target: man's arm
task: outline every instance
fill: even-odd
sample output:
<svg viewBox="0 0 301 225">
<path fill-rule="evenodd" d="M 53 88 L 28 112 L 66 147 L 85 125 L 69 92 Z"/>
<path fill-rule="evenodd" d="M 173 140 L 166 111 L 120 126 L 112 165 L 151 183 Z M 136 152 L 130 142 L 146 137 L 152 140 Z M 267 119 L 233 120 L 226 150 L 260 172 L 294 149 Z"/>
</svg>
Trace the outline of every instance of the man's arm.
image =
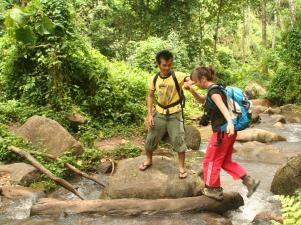
<svg viewBox="0 0 301 225">
<path fill-rule="evenodd" d="M 155 91 L 150 89 L 147 97 L 147 120 L 149 127 L 153 127 L 154 125 L 153 114 L 152 110 L 153 112 L 153 103 L 154 93 Z"/>
</svg>

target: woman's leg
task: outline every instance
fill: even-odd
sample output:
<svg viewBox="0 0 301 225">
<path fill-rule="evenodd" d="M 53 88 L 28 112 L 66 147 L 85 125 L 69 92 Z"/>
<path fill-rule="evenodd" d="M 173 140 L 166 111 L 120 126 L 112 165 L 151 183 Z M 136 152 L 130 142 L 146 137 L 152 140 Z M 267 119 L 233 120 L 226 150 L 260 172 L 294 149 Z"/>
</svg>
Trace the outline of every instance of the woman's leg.
<svg viewBox="0 0 301 225">
<path fill-rule="evenodd" d="M 222 168 L 236 180 L 240 179 L 246 175 L 246 171 L 242 166 L 237 163 L 232 161 L 233 147 L 234 143 L 236 139 L 237 134 L 233 135 L 234 136 L 229 137 L 227 133 L 226 134 L 225 132 L 223 141 L 227 142 L 227 149 L 225 149 L 226 153 L 223 164 L 222 163 Z"/>
</svg>

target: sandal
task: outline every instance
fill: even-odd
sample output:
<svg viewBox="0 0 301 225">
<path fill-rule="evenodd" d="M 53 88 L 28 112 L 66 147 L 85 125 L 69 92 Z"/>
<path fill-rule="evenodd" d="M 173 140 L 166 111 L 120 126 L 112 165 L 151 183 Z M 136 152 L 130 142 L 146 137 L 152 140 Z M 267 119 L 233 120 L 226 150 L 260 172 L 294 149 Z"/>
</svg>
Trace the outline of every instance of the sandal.
<svg viewBox="0 0 301 225">
<path fill-rule="evenodd" d="M 143 162 L 142 166 L 141 164 L 139 168 L 140 171 L 144 171 L 148 169 L 148 168 L 152 166 L 152 164 L 145 165 Z"/>
<path fill-rule="evenodd" d="M 187 178 L 188 175 L 186 171 L 182 172 L 180 170 L 178 175 L 180 179 L 184 179 Z"/>
</svg>

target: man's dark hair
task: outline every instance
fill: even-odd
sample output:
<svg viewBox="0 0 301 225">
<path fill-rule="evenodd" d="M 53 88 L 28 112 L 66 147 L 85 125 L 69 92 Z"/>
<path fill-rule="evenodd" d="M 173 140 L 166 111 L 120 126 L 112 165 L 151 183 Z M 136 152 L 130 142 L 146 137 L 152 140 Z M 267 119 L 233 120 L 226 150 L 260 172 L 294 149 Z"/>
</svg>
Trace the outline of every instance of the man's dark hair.
<svg viewBox="0 0 301 225">
<path fill-rule="evenodd" d="M 156 56 L 156 60 L 157 64 L 160 64 L 160 61 L 161 59 L 170 60 L 170 59 L 173 60 L 173 54 L 168 50 L 163 50 L 159 52 L 158 52 Z"/>
</svg>

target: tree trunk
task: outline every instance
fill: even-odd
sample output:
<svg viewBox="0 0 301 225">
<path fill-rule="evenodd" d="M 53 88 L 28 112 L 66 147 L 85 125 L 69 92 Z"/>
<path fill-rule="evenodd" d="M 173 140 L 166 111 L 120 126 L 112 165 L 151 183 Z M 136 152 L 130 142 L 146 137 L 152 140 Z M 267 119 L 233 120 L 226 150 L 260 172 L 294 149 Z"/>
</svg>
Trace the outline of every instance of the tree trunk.
<svg viewBox="0 0 301 225">
<path fill-rule="evenodd" d="M 243 62 L 245 62 L 246 50 L 246 41 L 247 27 L 246 22 L 245 7 L 245 3 L 243 0 L 242 5 L 242 13 L 243 19 L 242 36 L 241 44 L 242 52 Z"/>
<path fill-rule="evenodd" d="M 215 59 L 217 47 L 218 36 L 220 21 L 220 16 L 222 9 L 224 1 L 222 0 L 220 0 L 219 3 L 217 14 L 216 23 L 214 38 L 214 46 L 213 59 Z"/>
<path fill-rule="evenodd" d="M 266 49 L 267 47 L 267 19 L 266 2 L 268 0 L 262 0 L 261 3 L 261 8 L 262 30 L 262 47 Z M 268 68 L 266 64 L 267 63 L 264 63 L 262 69 L 262 73 L 264 74 L 268 74 Z"/>
<path fill-rule="evenodd" d="M 276 44 L 276 37 L 277 31 L 278 19 L 277 14 L 278 16 L 278 12 L 277 8 L 278 8 L 277 3 L 278 1 L 276 0 L 276 8 L 277 6 L 276 10 L 275 8 L 273 13 L 274 15 L 274 22 L 273 27 L 272 42 L 272 49 L 274 49 Z"/>
<path fill-rule="evenodd" d="M 233 210 L 238 208 L 244 204 L 243 199 L 239 193 L 231 192 L 233 193 L 225 193 L 223 201 L 218 201 L 204 196 L 191 197 L 175 199 L 158 199 L 154 200 L 134 199 L 95 200 L 72 201 L 47 198 L 40 199 L 31 209 L 31 215 L 60 215 L 84 213 L 94 213 L 104 215 L 131 216 L 163 214 L 189 212 L 201 212 L 203 211 L 214 212 L 222 214 L 229 210 Z"/>
<path fill-rule="evenodd" d="M 293 0 L 288 0 L 289 4 L 290 16 L 291 26 L 293 27 L 296 21 L 296 10 L 295 1 Z"/>
<path fill-rule="evenodd" d="M 267 19 L 266 4 L 266 0 L 262 0 L 261 5 L 261 15 L 262 19 L 261 17 L 262 23 L 262 46 L 265 48 L 267 48 Z"/>
</svg>

